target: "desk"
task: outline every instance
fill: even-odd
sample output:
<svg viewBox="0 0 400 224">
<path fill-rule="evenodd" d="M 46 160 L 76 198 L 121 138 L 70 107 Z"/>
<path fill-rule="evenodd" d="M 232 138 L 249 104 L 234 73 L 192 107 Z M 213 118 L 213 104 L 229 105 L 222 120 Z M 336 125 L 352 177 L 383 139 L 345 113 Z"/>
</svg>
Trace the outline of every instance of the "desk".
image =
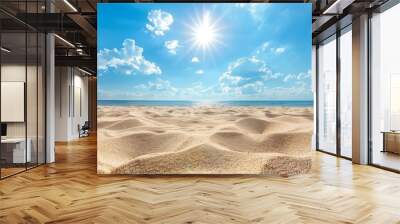
<svg viewBox="0 0 400 224">
<path fill-rule="evenodd" d="M 31 145 L 32 143 L 30 138 L 26 139 L 28 143 L 25 152 L 25 138 L 4 138 L 6 139 L 1 139 L 2 151 L 2 157 L 6 159 L 7 162 L 12 163 L 22 163 L 31 162 Z M 3 154 L 5 154 L 5 157 L 3 157 Z"/>
<path fill-rule="evenodd" d="M 400 154 L 400 131 L 384 131 L 380 133 L 384 134 L 383 135 L 383 148 L 382 152 L 390 152 L 398 154 Z"/>
</svg>

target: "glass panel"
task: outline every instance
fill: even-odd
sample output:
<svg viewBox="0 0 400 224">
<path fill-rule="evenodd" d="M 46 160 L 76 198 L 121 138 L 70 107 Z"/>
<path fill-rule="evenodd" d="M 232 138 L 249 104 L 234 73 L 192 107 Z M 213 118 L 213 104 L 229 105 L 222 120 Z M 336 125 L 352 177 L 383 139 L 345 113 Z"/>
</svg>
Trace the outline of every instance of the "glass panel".
<svg viewBox="0 0 400 224">
<path fill-rule="evenodd" d="M 400 64 L 398 60 L 398 52 L 400 52 L 400 46 L 398 41 L 400 37 L 397 27 L 400 20 L 400 5 L 397 5 L 392 8 L 380 14 L 375 15 L 372 19 L 372 58 L 371 103 L 372 113 L 371 111 L 372 131 L 372 163 L 393 169 L 400 170 L 400 112 L 399 107 L 400 85 Z"/>
<path fill-rule="evenodd" d="M 27 32 L 27 92 L 26 96 L 27 106 L 27 150 L 31 152 L 30 157 L 27 164 L 28 168 L 37 166 L 38 154 L 38 143 L 37 139 L 38 127 L 38 106 L 37 108 L 38 100 L 38 58 L 38 35 L 36 31 L 28 29 Z M 38 4 L 36 0 L 31 2 L 27 2 L 26 13 L 38 13 Z M 35 23 L 39 21 L 37 21 L 31 21 Z M 39 17 L 33 17 L 34 19 Z"/>
<path fill-rule="evenodd" d="M 45 107 L 45 61 L 46 57 L 45 50 L 45 35 L 40 33 L 38 36 L 39 40 L 38 41 L 38 93 L 38 163 L 41 164 L 45 163 Z"/>
<path fill-rule="evenodd" d="M 319 121 L 318 126 L 318 149 L 332 153 L 336 153 L 336 42 L 335 35 L 328 40 L 320 45 L 318 49 L 318 96 L 319 100 L 318 107 L 318 117 Z"/>
<path fill-rule="evenodd" d="M 45 78 L 44 72 L 45 56 L 45 35 L 29 29 L 24 23 L 14 19 L 0 12 L 0 18 L 7 23 L 0 23 L 1 56 L 0 60 L 1 70 L 1 91 L 2 95 L 1 100 L 2 141 L 0 145 L 0 174 L 1 178 L 18 172 L 23 171 L 27 168 L 35 166 L 39 163 L 44 163 L 45 159 Z M 31 13 L 41 13 L 45 12 L 45 0 L 36 1 L 0 1 L 0 6 L 10 12 L 21 15 L 26 12 Z"/>
<path fill-rule="evenodd" d="M 25 170 L 26 161 L 30 159 L 30 151 L 26 152 L 26 135 L 25 102 L 26 80 L 26 32 L 4 33 L 3 31 L 1 38 L 2 48 L 8 50 L 1 50 L 2 58 L 1 65 L 1 119 L 3 130 L 1 144 L 2 177 L 8 176 Z"/>
<path fill-rule="evenodd" d="M 27 35 L 28 40 L 27 42 L 28 46 L 27 65 L 27 102 L 27 145 L 28 152 L 30 150 L 28 162 L 28 168 L 33 167 L 37 165 L 37 156 L 38 158 L 37 149 L 38 151 L 37 142 L 38 123 L 37 116 L 38 116 L 37 109 L 38 87 L 37 89 L 38 70 L 37 65 L 38 61 L 37 52 L 38 38 L 36 32 L 28 32 Z"/>
<path fill-rule="evenodd" d="M 340 76 L 340 109 L 341 131 L 341 155 L 347 157 L 352 158 L 352 37 L 351 26 L 344 31 L 340 38 Z"/>
</svg>

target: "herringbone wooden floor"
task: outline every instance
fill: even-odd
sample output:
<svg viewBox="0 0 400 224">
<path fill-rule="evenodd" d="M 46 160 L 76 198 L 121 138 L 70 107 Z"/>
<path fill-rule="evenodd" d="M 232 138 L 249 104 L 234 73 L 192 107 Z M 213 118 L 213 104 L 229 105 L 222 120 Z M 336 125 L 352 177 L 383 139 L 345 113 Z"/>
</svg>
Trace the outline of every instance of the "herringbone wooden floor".
<svg viewBox="0 0 400 224">
<path fill-rule="evenodd" d="M 349 161 L 316 152 L 313 161 L 313 168 L 310 174 L 290 178 L 270 177 L 226 176 L 222 177 L 202 176 L 168 177 L 98 176 L 96 172 L 96 141 L 94 137 L 79 141 L 57 145 L 57 162 L 51 165 L 43 166 L 19 175 L 0 181 L 0 223 L 175 223 L 326 223 L 400 223 L 400 175 L 367 166 L 352 165 Z"/>
</svg>

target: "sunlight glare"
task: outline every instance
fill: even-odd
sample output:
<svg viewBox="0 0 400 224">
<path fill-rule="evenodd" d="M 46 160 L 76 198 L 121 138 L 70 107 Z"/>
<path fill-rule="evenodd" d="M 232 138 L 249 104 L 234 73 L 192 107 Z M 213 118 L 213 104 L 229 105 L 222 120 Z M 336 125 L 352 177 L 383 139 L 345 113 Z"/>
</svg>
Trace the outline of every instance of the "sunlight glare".
<svg viewBox="0 0 400 224">
<path fill-rule="evenodd" d="M 205 12 L 203 15 L 202 21 L 193 28 L 195 44 L 203 48 L 206 48 L 213 44 L 214 41 L 215 43 L 216 35 L 216 31 L 214 25 L 209 21 L 211 20 L 210 16 L 208 12 Z"/>
</svg>

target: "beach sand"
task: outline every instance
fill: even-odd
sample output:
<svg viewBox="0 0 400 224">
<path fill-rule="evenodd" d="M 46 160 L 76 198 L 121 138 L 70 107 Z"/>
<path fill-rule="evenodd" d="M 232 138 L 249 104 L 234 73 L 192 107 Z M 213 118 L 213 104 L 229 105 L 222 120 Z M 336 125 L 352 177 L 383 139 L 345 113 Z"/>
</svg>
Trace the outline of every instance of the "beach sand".
<svg viewBox="0 0 400 224">
<path fill-rule="evenodd" d="M 313 117 L 312 108 L 249 107 L 230 106 L 190 107 L 111 106 L 98 106 L 98 174 L 255 174 L 289 176 L 308 172 L 311 167 L 311 138 L 313 126 Z"/>
</svg>

